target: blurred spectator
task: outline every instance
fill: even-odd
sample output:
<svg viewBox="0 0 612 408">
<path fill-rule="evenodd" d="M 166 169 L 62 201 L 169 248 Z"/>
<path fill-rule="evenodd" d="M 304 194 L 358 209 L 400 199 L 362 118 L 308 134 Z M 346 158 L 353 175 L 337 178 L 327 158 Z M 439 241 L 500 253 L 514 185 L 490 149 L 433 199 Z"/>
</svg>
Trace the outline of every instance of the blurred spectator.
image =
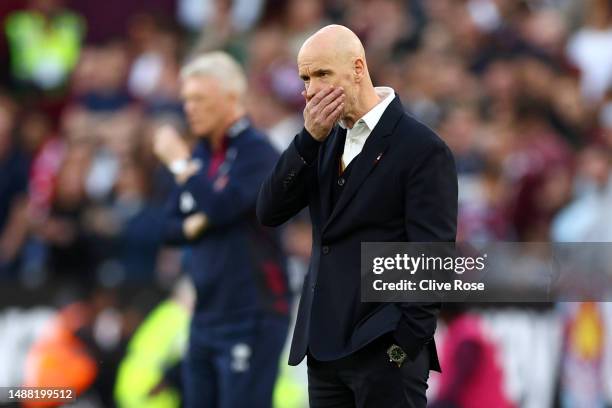
<svg viewBox="0 0 612 408">
<path fill-rule="evenodd" d="M 37 228 L 37 233 L 49 247 L 49 255 L 48 264 L 50 270 L 56 278 L 75 280 L 87 286 L 92 286 L 96 263 L 93 251 L 92 237 L 88 236 L 81 223 L 83 212 L 88 200 L 84 188 L 86 171 L 91 159 L 91 150 L 86 146 L 81 145 L 70 148 L 67 152 L 63 163 L 58 172 L 52 201 L 51 201 L 48 215 Z"/>
<path fill-rule="evenodd" d="M 102 247 L 107 249 L 104 262 L 99 271 L 99 280 L 109 285 L 115 285 L 119 283 L 142 283 L 155 281 L 154 273 L 156 269 L 157 254 L 162 242 L 162 236 L 163 226 L 162 221 L 164 212 L 161 207 L 147 202 L 146 180 L 143 169 L 132 163 L 127 163 L 119 170 L 120 174 L 114 188 L 114 201 L 111 205 L 92 207 L 86 210 L 84 222 L 85 228 L 99 240 L 97 247 Z"/>
<path fill-rule="evenodd" d="M 170 28 L 168 24 L 160 17 L 149 14 L 140 14 L 133 17 L 128 28 L 129 37 L 129 50 L 132 55 L 132 60 L 128 75 L 127 86 L 131 95 L 145 102 L 145 109 L 154 114 L 160 114 L 166 112 L 181 113 L 181 106 L 178 100 L 178 71 L 179 41 L 178 34 Z"/>
<path fill-rule="evenodd" d="M 16 107 L 12 101 L 5 95 L 0 95 L 0 223 L 0 276 L 5 277 L 15 270 L 19 251 L 26 238 L 27 228 L 25 209 L 28 178 L 28 160 L 19 147 L 14 137 L 14 123 Z"/>
<path fill-rule="evenodd" d="M 446 325 L 445 342 L 441 346 L 441 362 L 444 368 L 444 375 L 440 376 L 441 380 L 438 396 L 431 406 L 433 408 L 486 408 L 490 407 L 503 408 L 510 408 L 515 406 L 508 397 L 504 388 L 503 371 L 499 364 L 498 350 L 492 340 L 488 338 L 481 317 L 477 315 L 464 310 L 464 305 L 454 304 L 445 306 L 441 316 Z"/>
<path fill-rule="evenodd" d="M 61 387 L 73 389 L 76 396 L 80 396 L 88 390 L 95 380 L 98 374 L 98 369 L 96 361 L 82 340 L 77 336 L 77 332 L 84 329 L 91 321 L 91 311 L 87 304 L 78 302 L 65 306 L 51 319 L 47 322 L 47 326 L 43 333 L 31 347 L 25 365 L 23 386 L 32 387 Z M 33 407 L 40 406 L 30 401 L 24 406 Z M 53 406 L 48 401 L 44 406 Z"/>
<path fill-rule="evenodd" d="M 410 1 L 406 2 L 394 0 L 375 0 L 373 1 L 359 1 L 359 6 L 350 8 L 344 17 L 348 26 L 352 27 L 364 42 L 364 46 L 368 51 L 368 59 L 371 65 L 370 69 L 378 70 L 382 66 L 399 55 L 414 48 L 419 34 L 420 27 L 417 23 L 414 13 L 420 12 L 421 1 Z M 381 25 L 379 21 L 383 21 L 386 23 Z"/>
<path fill-rule="evenodd" d="M 29 349 L 23 383 L 27 386 L 49 387 L 54 386 L 74 388 L 79 397 L 79 402 L 91 406 L 114 407 L 112 392 L 119 362 L 124 354 L 127 341 L 133 333 L 137 324 L 142 320 L 142 316 L 128 305 L 122 305 L 119 291 L 97 288 L 80 292 L 74 296 L 63 301 L 55 316 L 48 320 L 46 329 Z M 139 301 L 144 305 L 143 299 L 136 296 Z"/>
<path fill-rule="evenodd" d="M 568 27 L 561 10 L 552 8 L 535 9 L 528 15 L 521 27 L 522 35 L 532 46 L 551 61 L 560 62 L 564 59 L 564 47 L 568 32 Z"/>
<path fill-rule="evenodd" d="M 178 281 L 170 298 L 163 301 L 152 310 L 135 332 L 127 347 L 127 352 L 119 367 L 114 393 L 117 406 L 123 408 L 139 407 L 160 408 L 172 408 L 181 406 L 181 385 L 180 364 L 186 351 L 189 332 L 189 324 L 195 300 L 195 292 L 192 284 L 186 277 Z"/>
<path fill-rule="evenodd" d="M 130 20 L 135 16 L 144 13 L 152 13 L 156 15 L 160 15 L 172 17 L 175 13 L 177 0 L 132 0 L 128 1 L 120 0 L 107 0 L 103 2 L 74 0 L 64 0 L 70 8 L 84 17 L 87 21 L 87 27 L 88 27 L 86 40 L 89 45 L 96 45 L 119 39 L 125 38 L 127 34 L 126 32 L 130 24 Z"/>
<path fill-rule="evenodd" d="M 294 61 L 289 58 L 288 51 L 278 30 L 274 29 L 263 30 L 257 33 L 253 42 L 250 63 L 253 71 L 250 80 L 252 90 L 247 101 L 249 110 L 256 124 L 263 128 L 274 147 L 280 152 L 284 151 L 302 127 L 302 118 L 299 113 L 305 104 L 302 96 L 303 84 L 295 74 L 297 67 Z"/>
<path fill-rule="evenodd" d="M 5 23 L 5 33 L 9 43 L 12 71 L 12 76 L 19 86 L 27 89 L 31 87 L 45 91 L 56 90 L 66 83 L 79 58 L 82 40 L 85 33 L 85 23 L 80 16 L 69 10 L 63 8 L 63 0 L 30 0 L 27 9 L 15 12 L 8 16 Z"/>
<path fill-rule="evenodd" d="M 285 40 L 292 55 L 297 56 L 300 47 L 304 40 L 324 25 L 326 25 L 326 17 L 323 2 L 319 0 L 288 0 L 286 4 L 283 15 L 280 22 L 283 28 L 285 35 Z"/>
<path fill-rule="evenodd" d="M 178 0 L 177 16 L 179 21 L 192 32 L 197 32 L 212 25 L 217 27 L 221 19 L 226 20 L 224 27 L 236 32 L 243 32 L 252 28 L 261 14 L 264 0 L 240 0 L 236 1 L 214 0 Z"/>
<path fill-rule="evenodd" d="M 446 142 L 454 153 L 457 170 L 460 175 L 481 172 L 484 166 L 484 158 L 479 150 L 479 145 L 477 138 L 480 136 L 478 132 L 482 127 L 478 113 L 475 108 L 467 106 L 453 108 L 442 121 L 440 126 L 440 130 Z"/>
<path fill-rule="evenodd" d="M 252 96 L 257 100 L 252 102 L 253 107 L 251 110 L 255 121 L 266 133 L 274 148 L 280 152 L 284 151 L 289 145 L 295 135 L 301 130 L 302 124 L 302 120 L 288 104 L 275 95 L 265 93 Z"/>
<path fill-rule="evenodd" d="M 608 0 L 589 0 L 587 25 L 578 30 L 570 39 L 567 46 L 568 56 L 581 72 L 582 93 L 588 102 L 595 103 L 599 102 L 607 89 L 612 86 L 612 6 Z"/>
<path fill-rule="evenodd" d="M 124 44 L 120 42 L 110 42 L 86 54 L 83 60 L 81 69 L 88 72 L 80 72 L 76 79 L 81 81 L 76 84 L 76 103 L 85 109 L 93 113 L 115 112 L 129 106 L 133 101 L 126 89 L 125 84 L 128 68 L 128 55 Z"/>
<path fill-rule="evenodd" d="M 607 242 L 612 241 L 612 221 L 608 215 L 612 204 L 612 172 L 610 152 L 596 147 L 586 148 L 581 154 L 574 184 L 574 200 L 560 212 L 554 221 L 551 237 L 556 241 L 567 242 Z"/>
<path fill-rule="evenodd" d="M 517 108 L 517 124 L 515 128 L 515 150 L 507 159 L 506 164 L 510 179 L 514 181 L 515 191 L 510 216 L 518 238 L 522 241 L 538 241 L 547 240 L 552 218 L 569 198 L 570 187 L 569 168 L 571 161 L 570 151 L 546 121 L 546 115 L 541 104 L 536 101 L 528 99 L 521 99 Z"/>
<path fill-rule="evenodd" d="M 243 61 L 245 57 L 244 52 L 244 42 L 241 36 L 247 28 L 255 22 L 259 16 L 263 1 L 259 0 L 247 1 L 209 0 L 205 1 L 191 0 L 181 0 L 179 4 L 179 12 L 188 26 L 193 25 L 193 17 L 200 19 L 201 23 L 199 27 L 200 31 L 191 53 L 192 58 L 198 54 L 224 48 L 239 60 Z M 185 11 L 193 12 L 190 18 L 184 19 Z"/>
</svg>

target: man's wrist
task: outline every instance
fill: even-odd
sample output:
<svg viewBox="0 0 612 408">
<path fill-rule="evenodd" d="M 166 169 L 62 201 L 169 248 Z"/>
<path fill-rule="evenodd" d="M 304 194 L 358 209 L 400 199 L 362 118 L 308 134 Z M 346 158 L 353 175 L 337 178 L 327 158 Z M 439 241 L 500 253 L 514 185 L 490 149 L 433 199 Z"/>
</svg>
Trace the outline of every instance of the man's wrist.
<svg viewBox="0 0 612 408">
<path fill-rule="evenodd" d="M 295 139 L 296 148 L 299 154 L 302 158 L 307 164 L 311 164 L 315 159 L 318 153 L 321 143 L 321 142 L 317 140 L 304 128 L 297 136 Z"/>
<path fill-rule="evenodd" d="M 433 339 L 424 339 L 418 338 L 412 334 L 410 332 L 408 328 L 399 326 L 392 334 L 392 336 L 396 343 L 396 344 L 400 346 L 410 360 L 414 360 L 425 345 Z"/>
<path fill-rule="evenodd" d="M 173 175 L 175 176 L 175 180 L 180 184 L 184 183 L 201 168 L 201 164 L 199 160 L 189 159 L 179 159 L 172 162 L 168 165 L 168 168 Z"/>
<path fill-rule="evenodd" d="M 176 159 L 178 160 L 174 160 L 168 165 L 168 169 L 176 176 L 180 175 L 182 173 L 188 169 L 189 165 L 189 159 Z"/>
</svg>

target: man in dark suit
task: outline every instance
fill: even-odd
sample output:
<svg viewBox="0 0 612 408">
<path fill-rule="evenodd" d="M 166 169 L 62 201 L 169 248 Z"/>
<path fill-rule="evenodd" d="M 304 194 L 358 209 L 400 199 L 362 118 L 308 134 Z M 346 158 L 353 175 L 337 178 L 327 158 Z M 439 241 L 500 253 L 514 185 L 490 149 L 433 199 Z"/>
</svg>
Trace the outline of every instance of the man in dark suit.
<svg viewBox="0 0 612 408">
<path fill-rule="evenodd" d="M 283 154 L 260 190 L 257 206 L 258 219 L 265 225 L 276 226 L 284 223 L 304 207 L 309 206 L 313 230 L 313 242 L 310 268 L 304 285 L 288 364 L 295 365 L 308 355 L 309 395 L 311 407 L 425 407 L 428 370 L 440 370 L 433 339 L 440 303 L 368 303 L 360 301 L 360 242 L 453 242 L 456 236 L 457 178 L 453 158 L 448 148 L 434 132 L 405 113 L 399 99 L 391 88 L 373 86 L 367 68 L 363 46 L 355 34 L 346 27 L 333 25 L 322 28 L 305 42 L 298 55 L 299 74 L 305 84 L 304 128 Z M 391 360 L 387 351 L 399 349 L 406 358 L 399 364 Z"/>
</svg>

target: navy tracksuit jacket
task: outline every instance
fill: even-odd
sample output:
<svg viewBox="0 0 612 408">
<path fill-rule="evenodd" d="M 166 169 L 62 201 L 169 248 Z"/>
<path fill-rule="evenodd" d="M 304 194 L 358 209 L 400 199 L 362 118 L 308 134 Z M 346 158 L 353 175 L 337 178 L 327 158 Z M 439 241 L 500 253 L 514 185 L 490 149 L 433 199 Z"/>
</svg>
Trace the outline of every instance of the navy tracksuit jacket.
<svg viewBox="0 0 612 408">
<path fill-rule="evenodd" d="M 222 151 L 212 152 L 206 140 L 201 140 L 192 157 L 202 162 L 201 170 L 175 191 L 170 201 L 169 214 L 165 230 L 167 242 L 178 245 L 190 245 L 189 272 L 197 291 L 197 300 L 191 327 L 189 351 L 185 363 L 185 403 L 187 407 L 207 406 L 228 408 L 243 407 L 270 407 L 280 354 L 288 332 L 290 301 L 285 259 L 280 243 L 278 233 L 260 225 L 255 214 L 256 198 L 262 182 L 271 171 L 279 156 L 263 135 L 252 127 L 246 119 L 241 119 L 230 129 L 224 141 Z M 207 215 L 209 224 L 202 236 L 195 241 L 187 242 L 181 225 L 186 217 L 200 211 Z"/>
<path fill-rule="evenodd" d="M 263 313 L 287 315 L 289 306 L 289 292 L 287 284 L 286 261 L 281 248 L 278 234 L 272 229 L 262 227 L 256 219 L 255 208 L 257 195 L 262 182 L 271 171 L 278 158 L 277 153 L 262 134 L 255 129 L 244 119 L 231 128 L 225 141 L 221 159 L 212 155 L 206 140 L 200 141 L 192 156 L 202 162 L 202 168 L 174 193 L 170 201 L 170 214 L 166 227 L 166 242 L 177 245 L 190 245 L 189 271 L 197 291 L 197 301 L 195 316 L 202 324 L 213 325 L 224 323 Z M 209 224 L 206 231 L 198 240 L 190 242 L 185 238 L 182 227 L 185 217 L 202 210 L 207 216 Z"/>
</svg>

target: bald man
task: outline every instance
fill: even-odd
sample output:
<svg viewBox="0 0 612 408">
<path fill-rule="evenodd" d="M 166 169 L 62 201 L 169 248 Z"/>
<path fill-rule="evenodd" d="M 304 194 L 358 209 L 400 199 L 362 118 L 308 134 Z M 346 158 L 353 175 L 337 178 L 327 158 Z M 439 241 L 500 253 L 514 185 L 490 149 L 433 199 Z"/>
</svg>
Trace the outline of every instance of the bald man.
<svg viewBox="0 0 612 408">
<path fill-rule="evenodd" d="M 331 25 L 319 30 L 303 44 L 298 56 L 299 74 L 305 85 L 304 128 L 282 155 L 260 190 L 257 206 L 258 219 L 265 225 L 278 227 L 308 205 L 313 227 L 313 239 L 311 263 L 303 288 L 288 364 L 297 365 L 307 355 L 310 407 L 425 407 L 428 370 L 440 370 L 433 337 L 440 304 L 360 302 L 360 251 L 362 242 L 454 242 L 456 234 L 457 179 L 453 158 L 448 148 L 434 132 L 404 112 L 401 102 L 392 88 L 374 87 L 369 74 L 363 47 L 357 36 L 345 26 Z"/>
</svg>

